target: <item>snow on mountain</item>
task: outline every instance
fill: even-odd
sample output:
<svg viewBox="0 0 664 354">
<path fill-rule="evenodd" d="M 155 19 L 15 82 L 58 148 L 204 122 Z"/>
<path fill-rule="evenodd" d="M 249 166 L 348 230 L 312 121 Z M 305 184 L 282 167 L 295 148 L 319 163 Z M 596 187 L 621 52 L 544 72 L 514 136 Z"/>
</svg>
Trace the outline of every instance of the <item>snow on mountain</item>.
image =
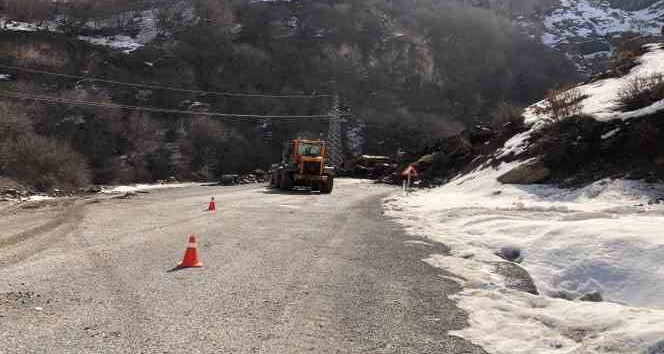
<svg viewBox="0 0 664 354">
<path fill-rule="evenodd" d="M 659 353 L 664 346 L 664 245 L 664 205 L 649 202 L 664 195 L 664 186 L 631 180 L 603 179 L 579 189 L 566 189 L 550 185 L 509 185 L 498 182 L 497 177 L 530 160 L 519 159 L 508 163 L 495 164 L 495 160 L 526 153 L 529 136 L 551 120 L 536 108 L 544 103 L 540 102 L 526 110 L 525 119 L 531 130 L 516 135 L 504 144 L 487 163 L 464 175 L 457 176 L 444 186 L 386 200 L 387 213 L 404 226 L 410 234 L 424 236 L 447 245 L 451 248 L 449 256 L 432 254 L 425 262 L 456 275 L 445 278 L 462 284 L 465 290 L 452 296 L 469 315 L 469 327 L 449 334 L 460 336 L 480 345 L 491 353 Z M 582 112 L 600 121 L 615 119 L 628 120 L 664 109 L 664 100 L 634 112 L 620 112 L 616 107 L 618 92 L 634 77 L 664 72 L 664 49 L 659 45 L 651 45 L 627 76 L 601 80 L 576 87 L 585 97 L 581 102 Z M 523 259 L 521 266 L 530 273 L 540 293 L 534 295 L 510 288 L 505 277 L 496 272 L 495 263 L 503 260 L 495 252 L 504 247 L 520 248 Z M 583 295 L 600 293 L 605 302 L 580 301 Z M 619 132 L 614 129 L 602 135 L 601 139 L 608 139 Z"/>
<path fill-rule="evenodd" d="M 92 44 L 104 46 L 122 50 L 126 53 L 130 53 L 155 40 L 157 36 L 156 21 L 156 13 L 152 10 L 147 10 L 139 13 L 135 18 L 136 26 L 139 30 L 134 36 L 123 35 L 107 36 L 77 36 L 81 40 L 86 41 Z M 107 20 L 88 24 L 88 28 L 95 29 L 101 29 L 112 26 L 113 18 Z"/>
<path fill-rule="evenodd" d="M 131 11 L 120 13 L 108 18 L 89 20 L 78 30 L 90 35 L 79 35 L 78 39 L 94 44 L 120 50 L 128 54 L 154 41 L 158 37 L 157 23 L 158 9 L 148 9 L 141 11 Z M 62 18 L 58 16 L 52 20 L 35 22 L 28 22 L 18 21 L 4 17 L 0 17 L 0 29 L 7 31 L 26 31 L 30 32 L 43 31 L 62 33 L 61 26 Z M 183 19 L 190 21 L 194 20 L 193 7 L 185 2 L 181 2 L 178 6 Z M 118 23 L 128 23 L 127 28 L 118 28 Z M 104 35 L 103 32 L 113 32 L 113 35 Z"/>
<path fill-rule="evenodd" d="M 606 1 L 586 0 L 561 0 L 559 7 L 545 17 L 543 22 L 545 27 L 545 32 L 541 38 L 544 43 L 552 46 L 556 46 L 562 43 L 571 43 L 594 38 L 619 35 L 625 32 L 659 35 L 664 24 L 664 1 L 660 1 L 644 9 L 633 11 L 624 10 L 619 8 L 613 7 Z"/>
</svg>

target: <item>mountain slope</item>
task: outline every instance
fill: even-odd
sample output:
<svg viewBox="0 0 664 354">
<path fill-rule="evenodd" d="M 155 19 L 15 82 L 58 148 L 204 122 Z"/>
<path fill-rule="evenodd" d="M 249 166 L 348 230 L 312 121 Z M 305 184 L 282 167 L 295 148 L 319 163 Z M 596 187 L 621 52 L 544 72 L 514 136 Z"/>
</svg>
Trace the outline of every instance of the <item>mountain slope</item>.
<svg viewBox="0 0 664 354">
<path fill-rule="evenodd" d="M 664 23 L 664 1 L 658 0 L 617 0 L 613 1 L 591 0 L 495 0 L 482 1 L 470 1 L 473 5 L 486 8 L 512 19 L 525 33 L 551 47 L 565 52 L 577 65 L 579 70 L 587 74 L 592 74 L 603 71 L 609 66 L 611 58 L 616 54 L 616 50 L 625 39 L 644 37 L 646 38 L 659 37 Z"/>
</svg>

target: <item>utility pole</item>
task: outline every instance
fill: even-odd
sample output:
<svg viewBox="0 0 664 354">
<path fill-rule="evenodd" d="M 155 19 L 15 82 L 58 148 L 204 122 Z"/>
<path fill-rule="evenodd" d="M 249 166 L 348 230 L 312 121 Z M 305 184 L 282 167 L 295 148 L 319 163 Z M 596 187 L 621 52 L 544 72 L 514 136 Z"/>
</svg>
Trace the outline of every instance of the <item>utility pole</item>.
<svg viewBox="0 0 664 354">
<path fill-rule="evenodd" d="M 340 100 L 338 94 L 334 94 L 331 116 L 329 121 L 328 140 L 328 159 L 331 165 L 337 168 L 341 168 L 343 161 L 342 129 L 342 122 L 340 114 Z"/>
</svg>

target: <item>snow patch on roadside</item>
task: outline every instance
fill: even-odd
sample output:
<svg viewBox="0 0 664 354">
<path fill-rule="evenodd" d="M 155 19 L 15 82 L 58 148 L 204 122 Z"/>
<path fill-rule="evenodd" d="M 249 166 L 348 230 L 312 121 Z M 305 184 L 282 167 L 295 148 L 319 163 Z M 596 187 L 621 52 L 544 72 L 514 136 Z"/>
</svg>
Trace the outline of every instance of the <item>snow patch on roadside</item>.
<svg viewBox="0 0 664 354">
<path fill-rule="evenodd" d="M 44 195 L 35 195 L 24 198 L 21 198 L 21 202 L 34 202 L 41 201 L 52 200 L 56 198 Z"/>
<path fill-rule="evenodd" d="M 428 237 L 451 247 L 451 256 L 432 256 L 424 261 L 453 273 L 445 278 L 462 283 L 465 289 L 454 297 L 470 317 L 470 327 L 453 333 L 472 341 L 495 353 L 610 353 L 640 353 L 659 340 L 664 340 L 664 238 L 664 206 L 647 203 L 664 194 L 664 186 L 624 180 L 602 180 L 580 189 L 565 189 L 544 185 L 503 185 L 495 179 L 521 162 L 514 162 L 494 168 L 487 167 L 460 177 L 439 188 L 414 193 L 409 196 L 391 196 L 386 206 L 387 213 L 407 228 L 409 234 Z M 503 276 L 494 273 L 493 263 L 502 260 L 493 253 L 506 245 L 521 248 L 524 259 L 522 265 L 532 276 L 542 296 L 536 296 L 505 288 Z M 577 298 L 592 291 L 599 291 L 607 302 L 597 303 L 564 300 L 553 297 Z"/>
<path fill-rule="evenodd" d="M 347 178 L 335 178 L 334 183 L 339 186 L 340 185 L 346 185 L 365 184 L 373 184 L 374 182 L 373 180 L 367 179 Z"/>
<path fill-rule="evenodd" d="M 128 193 L 133 192 L 141 191 L 158 189 L 175 188 L 182 188 L 195 186 L 199 186 L 201 183 L 174 183 L 170 184 L 142 184 L 122 186 L 111 186 L 103 187 L 101 193 L 110 194 Z"/>
</svg>

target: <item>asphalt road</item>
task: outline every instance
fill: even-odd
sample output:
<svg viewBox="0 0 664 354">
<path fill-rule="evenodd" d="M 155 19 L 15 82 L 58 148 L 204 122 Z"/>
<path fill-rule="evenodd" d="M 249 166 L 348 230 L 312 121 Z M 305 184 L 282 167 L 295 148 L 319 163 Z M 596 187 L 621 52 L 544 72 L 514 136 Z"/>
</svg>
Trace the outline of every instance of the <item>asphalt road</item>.
<svg viewBox="0 0 664 354">
<path fill-rule="evenodd" d="M 352 180 L 339 180 L 333 194 L 283 193 L 260 187 L 196 187 L 153 191 L 129 199 L 93 198 L 21 205 L 0 204 L 0 353 L 485 353 L 482 349 L 456 337 L 446 335 L 447 331 L 465 327 L 466 315 L 445 296 L 459 290 L 457 285 L 439 276 L 443 271 L 420 261 L 432 253 L 445 253 L 444 247 L 408 241 L 421 241 L 405 235 L 399 227 L 381 214 L 381 199 L 396 189 Z M 203 268 L 172 271 L 184 252 L 189 234 L 196 234 Z M 217 198 L 218 211 L 204 212 L 211 195 Z"/>
</svg>

